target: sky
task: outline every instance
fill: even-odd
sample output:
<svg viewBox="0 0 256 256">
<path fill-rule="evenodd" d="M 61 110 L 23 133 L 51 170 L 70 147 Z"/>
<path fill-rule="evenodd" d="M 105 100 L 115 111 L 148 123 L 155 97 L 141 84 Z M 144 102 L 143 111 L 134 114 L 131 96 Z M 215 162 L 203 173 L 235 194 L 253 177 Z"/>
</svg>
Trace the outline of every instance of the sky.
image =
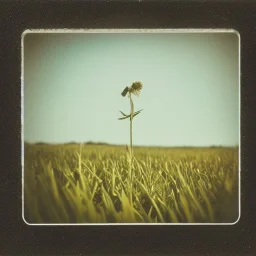
<svg viewBox="0 0 256 256">
<path fill-rule="evenodd" d="M 120 96 L 123 89 L 130 86 L 135 80 L 143 82 L 143 88 L 139 97 L 133 96 L 135 111 L 143 109 L 141 113 L 133 119 L 133 145 L 154 146 L 235 146 L 239 145 L 239 39 L 236 33 L 134 33 L 52 33 L 27 33 L 23 38 L 23 57 L 24 77 L 22 77 L 23 94 L 24 142 L 66 143 L 73 141 L 78 143 L 90 141 L 114 144 L 129 144 L 129 119 L 117 120 L 122 116 L 119 110 L 128 114 L 130 110 L 129 98 Z"/>
</svg>

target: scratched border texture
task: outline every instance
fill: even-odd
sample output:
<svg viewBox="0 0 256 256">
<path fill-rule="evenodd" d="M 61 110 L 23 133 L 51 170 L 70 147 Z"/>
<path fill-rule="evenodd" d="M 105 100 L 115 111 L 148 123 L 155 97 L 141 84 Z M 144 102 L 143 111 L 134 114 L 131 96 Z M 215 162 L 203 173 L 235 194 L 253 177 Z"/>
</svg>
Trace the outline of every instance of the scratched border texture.
<svg viewBox="0 0 256 256">
<path fill-rule="evenodd" d="M 109 2 L 67 1 L 17 1 L 5 0 L 0 2 L 0 54 L 1 66 L 0 70 L 1 120 L 1 155 L 0 188 L 1 192 L 0 217 L 0 255 L 136 255 L 256 255 L 255 186 L 255 166 L 253 148 L 255 131 L 253 127 L 254 113 L 256 98 L 255 86 L 256 82 L 255 68 L 256 60 L 256 4 L 252 1 L 207 1 L 135 2 Z M 230 226 L 103 226 L 27 226 L 22 219 L 21 202 L 21 112 L 21 97 L 20 93 L 21 77 L 21 33 L 27 29 L 65 29 L 93 28 L 176 28 L 228 28 L 237 30 L 241 37 L 241 218 L 237 224 Z"/>
</svg>

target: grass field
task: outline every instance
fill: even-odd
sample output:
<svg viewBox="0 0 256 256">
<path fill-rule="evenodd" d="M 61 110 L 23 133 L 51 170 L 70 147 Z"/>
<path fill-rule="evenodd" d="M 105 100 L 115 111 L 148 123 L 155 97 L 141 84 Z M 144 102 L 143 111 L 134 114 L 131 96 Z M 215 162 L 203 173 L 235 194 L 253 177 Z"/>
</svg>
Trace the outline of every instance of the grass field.
<svg viewBox="0 0 256 256">
<path fill-rule="evenodd" d="M 234 223 L 238 217 L 238 148 L 168 148 L 134 147 L 134 161 L 130 164 L 126 148 L 122 146 L 94 145 L 32 145 L 25 143 L 24 148 L 25 155 L 24 162 L 24 212 L 25 220 L 30 223 L 216 223 Z"/>
</svg>

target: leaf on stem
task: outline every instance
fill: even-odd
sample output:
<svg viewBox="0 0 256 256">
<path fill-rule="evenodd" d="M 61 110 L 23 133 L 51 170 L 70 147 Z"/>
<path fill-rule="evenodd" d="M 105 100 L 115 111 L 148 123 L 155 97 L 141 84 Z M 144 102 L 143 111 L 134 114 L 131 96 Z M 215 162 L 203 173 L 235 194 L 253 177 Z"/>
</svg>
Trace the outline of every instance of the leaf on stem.
<svg viewBox="0 0 256 256">
<path fill-rule="evenodd" d="M 131 113 L 130 115 L 126 115 L 120 111 L 123 115 L 124 115 L 126 116 L 118 119 L 119 120 L 123 120 L 128 118 L 131 117 Z M 133 118 L 134 117 L 140 113 L 143 109 L 142 109 L 138 111 L 133 114 Z"/>
<path fill-rule="evenodd" d="M 135 112 L 133 116 L 137 115 L 144 109 L 142 109 L 140 110 L 136 112 Z"/>
<path fill-rule="evenodd" d="M 122 120 L 130 117 L 130 115 L 125 117 L 119 118 L 118 119 L 118 120 Z"/>
<path fill-rule="evenodd" d="M 120 111 L 122 115 L 125 116 L 130 116 L 123 113 L 123 112 L 119 110 L 119 113 Z"/>
</svg>

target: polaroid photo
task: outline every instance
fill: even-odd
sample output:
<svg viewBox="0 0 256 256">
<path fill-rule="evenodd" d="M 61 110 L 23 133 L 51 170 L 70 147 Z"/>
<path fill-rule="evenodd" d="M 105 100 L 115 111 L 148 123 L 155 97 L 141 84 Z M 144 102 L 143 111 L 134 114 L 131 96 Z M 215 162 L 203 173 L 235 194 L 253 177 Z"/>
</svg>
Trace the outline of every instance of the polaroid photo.
<svg viewBox="0 0 256 256">
<path fill-rule="evenodd" d="M 22 212 L 23 220 L 29 225 L 232 225 L 238 222 L 241 214 L 240 175 L 240 34 L 234 29 L 75 29 L 45 30 L 24 30 L 21 41 L 22 79 L 22 111 L 21 115 L 22 131 Z"/>
</svg>

